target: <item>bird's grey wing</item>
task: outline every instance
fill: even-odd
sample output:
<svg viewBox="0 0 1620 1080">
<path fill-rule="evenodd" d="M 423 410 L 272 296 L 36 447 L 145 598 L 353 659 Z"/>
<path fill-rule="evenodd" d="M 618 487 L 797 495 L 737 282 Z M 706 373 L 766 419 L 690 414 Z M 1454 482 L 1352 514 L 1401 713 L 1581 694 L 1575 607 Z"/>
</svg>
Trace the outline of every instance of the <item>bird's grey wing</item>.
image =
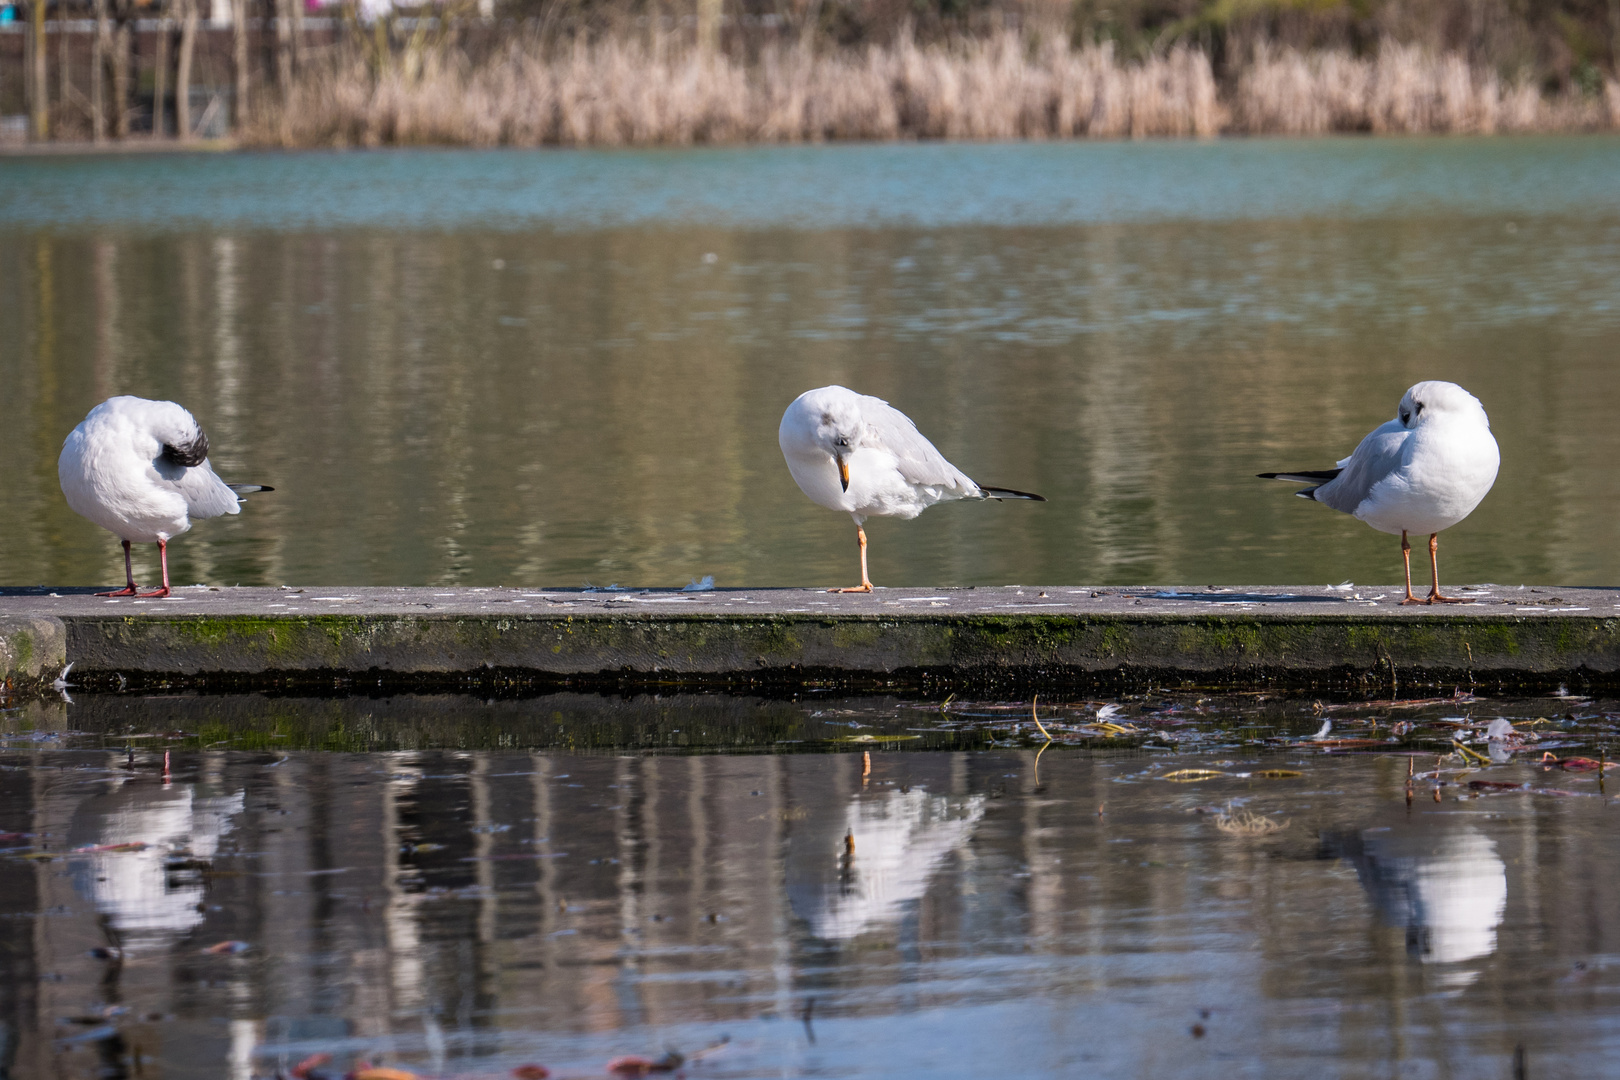
<svg viewBox="0 0 1620 1080">
<path fill-rule="evenodd" d="M 239 513 L 240 499 L 236 492 L 216 475 L 206 460 L 197 466 L 187 468 L 175 479 L 162 481 L 177 490 L 185 499 L 189 516 L 196 518 L 210 518 L 222 515 Z"/>
<path fill-rule="evenodd" d="M 1404 465 L 1404 451 L 1412 432 L 1397 420 L 1392 420 L 1367 435 L 1348 458 L 1341 460 L 1342 470 L 1336 478 L 1313 490 L 1312 498 L 1344 513 L 1354 513 L 1375 486 Z"/>
<path fill-rule="evenodd" d="M 944 457 L 905 414 L 878 399 L 874 399 L 881 407 L 872 406 L 867 419 L 868 425 L 879 438 L 885 448 L 895 455 L 901 475 L 910 483 L 923 486 L 954 488 L 966 493 L 978 491 L 978 486 Z"/>
</svg>

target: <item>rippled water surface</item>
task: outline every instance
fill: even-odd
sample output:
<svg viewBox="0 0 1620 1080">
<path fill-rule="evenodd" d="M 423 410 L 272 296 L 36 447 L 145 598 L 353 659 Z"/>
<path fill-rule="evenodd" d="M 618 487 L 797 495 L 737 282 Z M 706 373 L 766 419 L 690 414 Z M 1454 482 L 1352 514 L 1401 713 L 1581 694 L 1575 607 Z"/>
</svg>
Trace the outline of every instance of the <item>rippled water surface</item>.
<svg viewBox="0 0 1620 1080">
<path fill-rule="evenodd" d="M 324 1054 L 311 1076 L 340 1076 L 360 1061 L 430 1077 L 504 1078 L 528 1064 L 565 1076 L 599 1076 L 618 1057 L 683 1055 L 689 1077 L 1592 1077 L 1620 1052 L 1620 876 L 1611 781 L 1581 759 L 1610 757 L 1620 703 L 1582 700 L 1332 703 L 1261 696 L 1043 704 L 1047 746 L 1021 703 L 558 696 L 499 702 L 454 699 L 79 698 L 6 714 L 0 763 L 0 1074 L 22 1077 L 268 1078 Z M 1501 717 L 1513 737 L 1488 743 L 1485 726 Z"/>
<path fill-rule="evenodd" d="M 1392 413 L 1404 388 L 1420 378 L 1455 378 L 1482 397 L 1503 449 L 1502 475 L 1484 505 L 1441 542 L 1447 581 L 1609 583 L 1617 579 L 1620 413 L 1620 139 L 1595 137 L 1017 146 L 893 146 L 639 152 L 427 152 L 0 160 L 0 385 L 5 386 L 8 467 L 0 472 L 0 581 L 21 585 L 122 580 L 116 541 L 66 510 L 53 467 L 63 437 L 95 402 L 115 392 L 178 398 L 196 411 L 229 478 L 276 485 L 238 518 L 203 523 L 174 546 L 175 579 L 213 583 L 679 585 L 711 573 L 722 584 L 844 584 L 855 571 L 850 522 L 809 503 L 793 485 L 775 444 L 780 412 L 800 390 L 837 381 L 893 400 L 959 465 L 981 481 L 1043 492 L 1048 504 L 944 505 L 913 522 L 872 524 L 872 573 L 878 584 L 1389 582 L 1400 568 L 1394 540 L 1252 477 L 1259 470 L 1327 466 Z"/>
</svg>

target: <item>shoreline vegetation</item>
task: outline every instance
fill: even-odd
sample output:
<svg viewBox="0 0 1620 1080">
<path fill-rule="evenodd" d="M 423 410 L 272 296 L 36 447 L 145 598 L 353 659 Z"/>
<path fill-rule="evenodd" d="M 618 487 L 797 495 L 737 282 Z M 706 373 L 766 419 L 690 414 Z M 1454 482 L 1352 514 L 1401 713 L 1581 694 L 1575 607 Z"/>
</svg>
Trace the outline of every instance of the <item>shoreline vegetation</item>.
<svg viewBox="0 0 1620 1080">
<path fill-rule="evenodd" d="M 1135 60 L 1122 60 L 1111 43 L 1075 48 L 1062 41 L 1033 45 L 1024 34 L 1008 31 L 984 38 L 922 46 L 909 38 L 859 50 L 816 51 L 802 46 L 765 47 L 749 62 L 670 41 L 612 40 L 560 50 L 516 42 L 478 62 L 455 50 L 428 55 L 415 69 L 399 64 L 380 71 L 358 55 L 316 69 L 250 114 L 240 136 L 246 145 L 294 147 L 416 145 L 515 146 L 619 146 L 925 139 L 985 140 L 1273 135 L 1576 132 L 1620 129 L 1620 83 L 1606 79 L 1600 94 L 1571 90 L 1551 95 L 1530 82 L 1511 83 L 1455 54 L 1433 54 L 1416 46 L 1386 45 L 1365 59 L 1343 51 L 1261 47 L 1222 81 L 1206 51 L 1185 45 Z"/>
<path fill-rule="evenodd" d="M 306 10 L 306 0 L 30 0 L 25 23 L 0 32 L 0 137 L 15 142 L 25 114 L 29 141 L 100 144 L 228 139 L 241 146 L 304 148 L 356 146 L 627 146 L 923 139 L 1009 140 L 1273 135 L 1579 132 L 1620 130 L 1620 0 L 432 0 L 346 0 Z"/>
</svg>

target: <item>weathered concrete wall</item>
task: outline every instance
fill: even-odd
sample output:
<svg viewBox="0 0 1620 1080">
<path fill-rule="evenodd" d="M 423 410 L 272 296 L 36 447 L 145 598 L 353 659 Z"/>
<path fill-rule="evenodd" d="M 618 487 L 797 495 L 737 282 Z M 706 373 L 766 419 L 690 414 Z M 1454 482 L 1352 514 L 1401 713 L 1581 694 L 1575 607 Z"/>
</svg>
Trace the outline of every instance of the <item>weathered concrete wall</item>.
<svg viewBox="0 0 1620 1080">
<path fill-rule="evenodd" d="M 12 592 L 0 600 L 12 619 L 59 620 L 76 680 L 111 678 L 223 685 L 324 680 L 355 686 L 490 678 L 685 684 L 782 682 L 1005 681 L 1189 681 L 1207 685 L 1294 684 L 1402 680 L 1492 683 L 1620 681 L 1620 594 L 1606 590 L 1489 590 L 1472 605 L 1415 608 L 1390 605 L 1390 590 L 1227 590 L 1013 589 L 883 590 L 870 596 L 836 596 L 804 590 L 624 593 L 499 590 L 185 590 L 173 601 L 130 602 Z M 34 674 L 65 657 L 61 647 L 30 662 Z"/>
<path fill-rule="evenodd" d="M 62 620 L 46 615 L 0 615 L 0 682 L 15 689 L 28 690 L 53 680 L 66 664 L 66 631 Z"/>
</svg>

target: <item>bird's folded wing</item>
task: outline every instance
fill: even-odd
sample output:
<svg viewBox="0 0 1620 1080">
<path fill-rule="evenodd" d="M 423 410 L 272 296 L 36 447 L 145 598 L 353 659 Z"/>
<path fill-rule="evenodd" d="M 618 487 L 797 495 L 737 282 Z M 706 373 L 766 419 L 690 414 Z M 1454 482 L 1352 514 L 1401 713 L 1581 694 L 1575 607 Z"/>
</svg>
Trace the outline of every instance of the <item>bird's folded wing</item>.
<svg viewBox="0 0 1620 1080">
<path fill-rule="evenodd" d="M 176 481 L 162 481 L 178 491 L 185 499 L 189 515 L 194 518 L 209 518 L 227 514 L 238 514 L 240 509 L 240 497 L 213 472 L 206 460 L 200 465 L 186 469 Z"/>
<path fill-rule="evenodd" d="M 1405 462 L 1405 451 L 1412 432 L 1397 420 L 1391 420 L 1367 435 L 1350 456 L 1340 462 L 1342 471 L 1335 479 L 1315 489 L 1313 498 L 1337 510 L 1351 514 L 1364 502 L 1374 487 L 1402 467 Z"/>
<path fill-rule="evenodd" d="M 882 407 L 871 411 L 866 420 L 885 446 L 897 459 L 899 471 L 906 481 L 915 485 L 956 489 L 964 493 L 978 492 L 977 485 L 947 460 L 917 429 L 909 417 L 883 402 Z"/>
</svg>

